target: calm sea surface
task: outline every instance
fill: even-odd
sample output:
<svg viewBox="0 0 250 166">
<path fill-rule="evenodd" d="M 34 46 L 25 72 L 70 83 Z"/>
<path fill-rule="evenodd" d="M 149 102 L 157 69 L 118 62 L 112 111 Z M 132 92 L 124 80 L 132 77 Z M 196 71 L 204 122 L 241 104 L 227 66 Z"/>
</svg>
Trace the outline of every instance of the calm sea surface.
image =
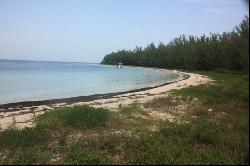
<svg viewBox="0 0 250 166">
<path fill-rule="evenodd" d="M 166 82 L 170 82 L 174 80 L 181 79 L 177 74 L 169 72 L 170 73 L 156 70 L 132 67 L 125 67 L 122 69 L 118 69 L 114 66 L 108 66 L 96 64 L 83 63 L 55 62 L 24 61 L 23 61 L 0 60 L 0 104 L 24 101 L 30 101 L 52 99 L 98 94 L 125 91 L 146 87 L 155 86 Z"/>
</svg>

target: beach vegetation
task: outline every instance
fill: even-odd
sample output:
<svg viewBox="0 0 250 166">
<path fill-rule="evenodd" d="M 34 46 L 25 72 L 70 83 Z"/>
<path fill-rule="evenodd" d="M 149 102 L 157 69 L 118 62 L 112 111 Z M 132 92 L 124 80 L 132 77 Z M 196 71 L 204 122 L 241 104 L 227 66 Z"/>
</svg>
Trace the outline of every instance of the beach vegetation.
<svg viewBox="0 0 250 166">
<path fill-rule="evenodd" d="M 60 109 L 58 109 L 54 111 L 48 112 L 36 118 L 36 122 L 38 126 L 45 126 L 49 128 L 60 128 L 64 127 L 69 128 L 74 128 L 85 129 L 97 127 L 103 127 L 107 124 L 106 123 L 110 117 L 110 112 L 102 108 L 98 108 L 96 109 L 92 107 L 86 106 L 73 106 L 75 107 L 71 107 Z"/>
</svg>

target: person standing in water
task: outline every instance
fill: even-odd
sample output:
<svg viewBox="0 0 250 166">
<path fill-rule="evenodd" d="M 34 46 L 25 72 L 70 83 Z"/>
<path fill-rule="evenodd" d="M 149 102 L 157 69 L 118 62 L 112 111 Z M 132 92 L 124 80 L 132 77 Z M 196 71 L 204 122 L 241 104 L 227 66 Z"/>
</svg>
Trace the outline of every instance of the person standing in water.
<svg viewBox="0 0 250 166">
<path fill-rule="evenodd" d="M 117 68 L 123 68 L 123 64 L 122 63 L 118 63 Z"/>
</svg>

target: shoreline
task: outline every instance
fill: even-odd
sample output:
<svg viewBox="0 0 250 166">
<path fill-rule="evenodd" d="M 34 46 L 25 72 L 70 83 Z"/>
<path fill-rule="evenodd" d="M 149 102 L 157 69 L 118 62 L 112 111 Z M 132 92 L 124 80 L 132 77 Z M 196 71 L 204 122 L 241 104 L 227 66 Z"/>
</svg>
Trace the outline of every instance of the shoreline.
<svg viewBox="0 0 250 166">
<path fill-rule="evenodd" d="M 172 71 L 177 73 L 183 75 L 182 79 L 171 82 L 166 83 L 152 87 L 147 87 L 128 91 L 111 93 L 90 95 L 91 96 L 82 96 L 67 98 L 57 99 L 38 101 L 29 101 L 13 103 L 3 104 L 0 105 L 0 130 L 7 128 L 15 122 L 16 127 L 21 128 L 34 126 L 33 121 L 35 117 L 49 111 L 53 110 L 57 108 L 66 107 L 72 107 L 76 105 L 87 105 L 95 107 L 101 107 L 109 109 L 116 112 L 120 105 L 127 105 L 132 103 L 136 101 L 143 103 L 151 100 L 157 97 L 166 96 L 171 90 L 180 89 L 190 86 L 194 86 L 211 82 L 211 79 L 206 76 L 193 73 L 183 72 L 182 71 L 172 70 Z M 171 71 L 166 69 L 156 69 L 154 70 Z"/>
<path fill-rule="evenodd" d="M 62 98 L 50 99 L 42 100 L 28 101 L 12 102 L 8 103 L 0 104 L 0 113 L 3 112 L 10 112 L 17 111 L 25 107 L 29 107 L 43 105 L 51 105 L 61 103 L 72 104 L 78 102 L 87 102 L 100 99 L 106 99 L 111 98 L 118 95 L 121 95 L 129 93 L 140 92 L 145 91 L 156 88 L 175 83 L 189 78 L 190 76 L 187 74 L 182 73 L 181 72 L 182 78 L 178 80 L 175 80 L 171 82 L 164 83 L 154 86 L 147 87 L 135 89 L 124 91 L 107 93 L 97 94 L 82 96 L 78 96 Z M 134 66 L 125 66 L 128 67 L 135 67 L 148 69 L 152 70 L 156 70 L 165 71 L 165 70 L 173 72 L 173 71 L 166 69 L 162 69 L 146 67 Z M 113 65 L 107 65 L 110 66 L 115 66 Z M 9 110 L 8 111 L 9 108 L 13 108 Z M 180 73 L 176 73 L 179 74 L 181 74 Z"/>
</svg>

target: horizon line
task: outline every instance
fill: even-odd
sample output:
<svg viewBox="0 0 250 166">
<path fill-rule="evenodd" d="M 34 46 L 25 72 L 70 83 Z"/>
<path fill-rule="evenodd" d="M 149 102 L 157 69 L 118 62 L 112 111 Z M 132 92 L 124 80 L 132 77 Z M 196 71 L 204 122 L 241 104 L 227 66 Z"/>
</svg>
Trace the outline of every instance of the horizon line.
<svg viewBox="0 0 250 166">
<path fill-rule="evenodd" d="M 69 63 L 85 63 L 96 64 L 100 64 L 100 62 L 91 62 L 77 61 L 65 61 L 51 60 L 38 60 L 24 59 L 4 59 L 0 58 L 0 60 L 11 61 L 27 61 L 42 62 L 54 62 Z"/>
</svg>

